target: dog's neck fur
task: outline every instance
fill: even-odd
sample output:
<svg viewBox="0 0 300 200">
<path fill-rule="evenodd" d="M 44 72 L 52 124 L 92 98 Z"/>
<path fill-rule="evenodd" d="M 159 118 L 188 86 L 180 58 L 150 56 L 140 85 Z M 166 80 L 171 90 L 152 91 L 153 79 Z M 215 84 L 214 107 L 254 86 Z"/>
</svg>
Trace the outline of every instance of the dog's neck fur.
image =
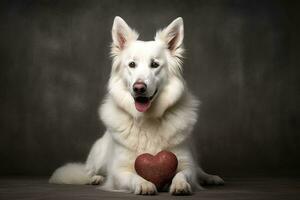
<svg viewBox="0 0 300 200">
<path fill-rule="evenodd" d="M 175 146 L 180 144 L 188 138 L 197 119 L 197 112 L 198 102 L 186 89 L 183 80 L 177 77 L 172 77 L 155 99 L 150 109 L 145 113 L 141 113 L 136 110 L 134 105 L 134 101 L 123 82 L 119 77 L 111 77 L 109 84 L 109 91 L 106 99 L 100 108 L 100 114 L 101 118 L 108 130 L 116 141 L 129 149 L 139 153 L 145 152 L 156 153 L 163 149 L 170 149 Z M 110 119 L 109 115 L 116 115 Z M 147 139 L 151 136 L 151 140 Z"/>
</svg>

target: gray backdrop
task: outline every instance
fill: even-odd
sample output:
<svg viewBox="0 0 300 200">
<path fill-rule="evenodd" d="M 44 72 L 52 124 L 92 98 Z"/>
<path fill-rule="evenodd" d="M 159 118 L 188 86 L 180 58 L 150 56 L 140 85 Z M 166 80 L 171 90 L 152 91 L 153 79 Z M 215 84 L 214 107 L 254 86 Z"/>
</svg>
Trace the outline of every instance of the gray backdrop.
<svg viewBox="0 0 300 200">
<path fill-rule="evenodd" d="M 280 1 L 144 1 L 139 0 L 133 1 L 28 1 L 1 2 L 0 63 L 0 86 L 1 90 L 0 101 L 0 174 L 47 175 L 60 165 L 69 161 L 84 161 L 93 142 L 103 134 L 104 128 L 98 119 L 97 108 L 105 94 L 111 63 L 109 56 L 111 37 L 110 32 L 114 16 L 122 16 L 131 26 L 139 31 L 143 40 L 152 40 L 156 30 L 165 26 L 178 16 L 183 16 L 185 24 L 185 45 L 187 52 L 184 67 L 184 75 L 191 89 L 202 101 L 199 120 L 194 131 L 195 141 L 204 168 L 209 172 L 223 175 L 268 173 L 273 174 L 296 172 L 300 168 L 299 149 L 300 142 L 299 131 L 299 42 L 299 29 L 295 22 L 299 19 L 297 6 Z"/>
</svg>

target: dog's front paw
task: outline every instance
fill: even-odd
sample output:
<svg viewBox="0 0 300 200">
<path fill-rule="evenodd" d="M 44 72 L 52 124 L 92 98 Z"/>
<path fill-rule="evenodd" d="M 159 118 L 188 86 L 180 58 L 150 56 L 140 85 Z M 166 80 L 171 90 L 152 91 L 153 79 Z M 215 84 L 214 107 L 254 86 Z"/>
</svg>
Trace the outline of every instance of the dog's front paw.
<svg viewBox="0 0 300 200">
<path fill-rule="evenodd" d="M 182 179 L 178 179 L 174 178 L 170 187 L 170 188 L 169 192 L 173 195 L 188 195 L 192 194 L 192 190 L 190 185 L 187 181 Z"/>
<path fill-rule="evenodd" d="M 156 186 L 152 183 L 148 181 L 144 180 L 141 181 L 135 184 L 134 193 L 134 194 L 141 195 L 153 195 L 157 193 L 157 191 Z"/>
<path fill-rule="evenodd" d="M 103 183 L 104 179 L 104 177 L 100 175 L 95 175 L 91 177 L 91 184 L 94 185 L 98 185 L 102 183 Z"/>
</svg>

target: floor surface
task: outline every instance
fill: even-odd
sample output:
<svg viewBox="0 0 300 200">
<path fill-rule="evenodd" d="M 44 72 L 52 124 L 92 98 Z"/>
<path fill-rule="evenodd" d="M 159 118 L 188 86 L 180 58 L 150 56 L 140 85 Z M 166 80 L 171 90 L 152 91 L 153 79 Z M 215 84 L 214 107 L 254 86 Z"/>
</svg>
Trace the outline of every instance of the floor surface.
<svg viewBox="0 0 300 200">
<path fill-rule="evenodd" d="M 185 199 L 218 200 L 220 199 L 225 200 L 229 199 L 242 200 L 270 200 L 268 199 L 277 200 L 296 200 L 300 199 L 300 178 L 231 178 L 226 179 L 226 184 L 223 186 L 214 186 L 206 187 L 206 190 L 197 192 L 190 196 L 172 196 L 167 193 L 160 193 L 154 196 L 139 196 L 131 194 L 107 192 L 97 189 L 97 186 L 85 185 L 80 186 L 76 185 L 60 185 L 48 184 L 46 178 L 14 178 L 0 177 L 0 200 L 11 200 L 16 199 L 25 200 L 29 200 L 41 199 L 46 200 L 50 199 L 55 200 L 71 200 L 83 199 L 87 200 L 92 199 L 147 199 L 155 200 L 166 199 Z"/>
</svg>

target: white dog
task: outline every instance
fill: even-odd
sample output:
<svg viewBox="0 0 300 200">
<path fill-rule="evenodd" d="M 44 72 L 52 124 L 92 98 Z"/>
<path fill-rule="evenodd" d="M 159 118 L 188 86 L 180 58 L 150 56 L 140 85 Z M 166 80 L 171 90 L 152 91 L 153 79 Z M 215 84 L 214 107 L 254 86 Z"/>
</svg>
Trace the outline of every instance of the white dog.
<svg viewBox="0 0 300 200">
<path fill-rule="evenodd" d="M 162 150 L 172 151 L 178 157 L 178 168 L 169 188 L 170 194 L 190 194 L 193 189 L 201 188 L 198 181 L 210 184 L 223 184 L 224 182 L 219 176 L 207 174 L 199 167 L 192 156 L 189 141 L 193 127 L 197 120 L 197 114 L 198 100 L 188 91 L 182 76 L 182 67 L 184 28 L 182 18 L 178 18 L 161 31 L 157 32 L 154 41 L 139 41 L 137 32 L 131 29 L 121 17 L 115 17 L 111 34 L 113 41 L 111 49 L 113 60 L 112 68 L 108 86 L 108 93 L 99 110 L 100 117 L 107 129 L 105 133 L 93 146 L 85 164 L 71 163 L 57 169 L 48 182 L 52 183 L 75 184 L 103 184 L 102 188 L 115 191 L 128 191 L 138 194 L 155 194 L 157 190 L 154 184 L 137 175 L 134 168 L 134 163 L 137 156 L 145 152 L 155 154 Z"/>
</svg>

